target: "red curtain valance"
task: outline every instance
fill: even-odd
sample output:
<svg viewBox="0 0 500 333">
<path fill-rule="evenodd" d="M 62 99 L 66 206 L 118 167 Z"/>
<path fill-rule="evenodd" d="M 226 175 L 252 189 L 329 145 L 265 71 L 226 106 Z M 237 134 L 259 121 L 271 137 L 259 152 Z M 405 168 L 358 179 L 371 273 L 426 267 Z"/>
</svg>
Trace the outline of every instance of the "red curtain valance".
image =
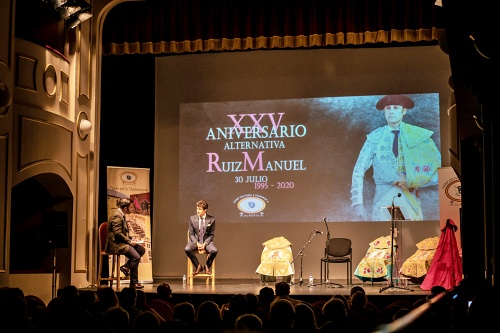
<svg viewBox="0 0 500 333">
<path fill-rule="evenodd" d="M 407 43 L 437 42 L 439 35 L 444 29 L 444 16 L 443 9 L 435 4 L 435 0 L 233 0 L 150 0 L 152 1 L 124 2 L 112 9 L 106 18 L 103 31 L 103 51 L 105 55 L 114 54 L 159 54 L 238 50 L 370 45 L 378 43 L 385 44 L 394 42 Z"/>
</svg>

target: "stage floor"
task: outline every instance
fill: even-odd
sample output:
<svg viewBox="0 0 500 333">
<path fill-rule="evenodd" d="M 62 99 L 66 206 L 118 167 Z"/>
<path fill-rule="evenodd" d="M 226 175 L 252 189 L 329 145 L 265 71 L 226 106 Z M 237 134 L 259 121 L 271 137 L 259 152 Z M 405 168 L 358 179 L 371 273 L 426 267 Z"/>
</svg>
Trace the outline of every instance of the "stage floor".
<svg viewBox="0 0 500 333">
<path fill-rule="evenodd" d="M 173 293 L 184 294 L 198 293 L 209 294 L 240 294 L 253 293 L 258 294 L 262 287 L 267 286 L 274 288 L 275 282 L 261 283 L 259 279 L 251 280 L 225 279 L 216 279 L 215 286 L 205 284 L 205 279 L 197 278 L 192 285 L 183 285 L 181 279 L 167 279 L 159 281 L 155 281 L 151 284 L 144 284 L 144 288 L 145 292 L 156 292 L 156 287 L 163 282 L 167 283 L 171 286 Z M 353 285 L 357 285 L 361 286 L 364 288 L 367 295 L 391 294 L 402 295 L 410 294 L 428 295 L 429 291 L 422 290 L 418 285 L 409 284 L 406 288 L 395 287 L 389 288 L 380 292 L 380 288 L 384 288 L 389 284 L 386 282 L 376 282 L 372 284 L 370 281 L 365 283 L 353 281 L 352 285 L 347 285 L 344 280 L 340 281 L 332 280 L 330 285 L 324 284 L 320 284 L 316 280 L 317 285 L 310 287 L 306 280 L 301 284 L 297 282 L 291 285 L 291 295 L 327 295 L 338 294 L 349 295 L 349 292 Z M 278 281 L 282 281 L 278 277 Z"/>
<path fill-rule="evenodd" d="M 386 281 L 372 283 L 370 282 L 363 283 L 359 280 L 353 280 L 353 285 L 347 285 L 345 280 L 340 281 L 332 280 L 330 285 L 322 284 L 310 287 L 305 280 L 301 285 L 296 279 L 297 283 L 292 284 L 290 293 L 291 297 L 312 303 L 319 300 L 328 300 L 332 295 L 340 294 L 348 297 L 352 286 L 362 286 L 371 302 L 380 306 L 384 306 L 398 300 L 405 300 L 412 302 L 420 298 L 424 298 L 431 292 L 420 289 L 420 284 L 413 284 L 409 283 L 407 287 L 403 287 L 396 285 L 396 280 L 393 287 L 381 290 L 389 285 Z M 252 293 L 259 294 L 260 289 L 266 286 L 270 287 L 274 289 L 275 282 L 263 283 L 258 279 L 249 279 L 245 280 L 235 279 L 217 279 L 214 286 L 205 283 L 205 279 L 201 278 L 194 278 L 194 285 L 183 285 L 182 278 L 177 278 L 173 279 L 155 279 L 153 283 L 144 283 L 144 291 L 149 299 L 156 297 L 156 288 L 161 283 L 168 283 L 172 290 L 173 295 L 180 299 L 187 300 L 197 304 L 204 300 L 209 299 L 213 300 L 220 304 L 227 302 L 232 295 Z M 128 283 L 123 283 L 119 289 L 114 284 L 113 287 L 119 294 L 121 288 L 128 286 Z M 279 277 L 277 281 L 282 281 Z"/>
</svg>

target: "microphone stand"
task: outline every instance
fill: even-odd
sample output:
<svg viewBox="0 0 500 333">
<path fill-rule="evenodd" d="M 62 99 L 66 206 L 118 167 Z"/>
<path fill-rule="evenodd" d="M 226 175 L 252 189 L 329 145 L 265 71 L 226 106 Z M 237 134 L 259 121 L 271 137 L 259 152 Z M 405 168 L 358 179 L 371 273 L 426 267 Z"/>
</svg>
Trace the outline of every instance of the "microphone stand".
<svg viewBox="0 0 500 333">
<path fill-rule="evenodd" d="M 325 282 L 323 283 L 315 284 L 311 285 L 313 286 L 325 284 L 328 286 L 332 285 L 332 284 L 339 287 L 343 287 L 342 286 L 341 284 L 333 283 L 329 281 L 329 264 L 327 260 L 326 266 L 325 275 Z M 326 259 L 328 260 L 329 252 L 330 237 L 330 233 L 327 222 L 327 218 L 325 217 L 324 216 L 323 220 L 326 226 L 327 233 L 326 250 Z"/>
<path fill-rule="evenodd" d="M 388 289 L 393 288 L 401 289 L 406 290 L 413 291 L 412 289 L 402 286 L 398 286 L 394 285 L 393 281 L 394 259 L 394 234 L 396 217 L 395 216 L 395 209 L 400 207 L 395 207 L 394 204 L 394 200 L 396 197 L 400 197 L 401 195 L 399 192 L 398 195 L 394 196 L 392 200 L 392 204 L 390 208 L 391 210 L 391 264 L 390 279 L 390 283 L 388 286 L 381 288 L 379 292 L 382 292 Z M 401 212 L 400 216 L 403 216 Z"/>
<path fill-rule="evenodd" d="M 52 298 L 55 298 L 57 294 L 57 276 L 56 257 L 56 249 L 51 240 L 49 240 L 49 244 L 51 248 L 52 254 Z"/>
<path fill-rule="evenodd" d="M 303 282 L 303 275 L 302 277 L 303 270 L 302 272 L 303 264 L 302 266 L 303 260 L 303 252 L 306 247 L 310 244 L 312 239 L 316 236 L 317 232 L 315 231 L 314 230 L 310 237 L 306 243 L 299 252 L 293 259 L 291 263 L 292 264 L 294 263 L 298 256 L 299 257 L 300 255 L 300 271 L 299 286 L 301 286 Z M 289 285 L 291 286 L 295 284 L 297 284 L 292 281 Z"/>
</svg>

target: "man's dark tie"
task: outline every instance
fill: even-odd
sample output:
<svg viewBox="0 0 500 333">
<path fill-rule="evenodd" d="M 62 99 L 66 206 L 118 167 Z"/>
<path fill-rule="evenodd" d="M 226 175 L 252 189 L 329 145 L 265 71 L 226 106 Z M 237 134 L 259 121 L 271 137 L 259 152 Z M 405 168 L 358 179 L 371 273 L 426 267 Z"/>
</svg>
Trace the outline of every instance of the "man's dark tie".
<svg viewBox="0 0 500 333">
<path fill-rule="evenodd" d="M 203 241 L 204 231 L 205 227 L 204 222 L 204 218 L 201 218 L 200 221 L 201 221 L 200 224 L 199 241 L 201 244 Z"/>
<path fill-rule="evenodd" d="M 395 156 L 398 157 L 398 152 L 399 154 L 398 147 L 398 138 L 399 130 L 392 130 L 392 133 L 394 133 L 394 137 L 392 150 Z"/>
</svg>

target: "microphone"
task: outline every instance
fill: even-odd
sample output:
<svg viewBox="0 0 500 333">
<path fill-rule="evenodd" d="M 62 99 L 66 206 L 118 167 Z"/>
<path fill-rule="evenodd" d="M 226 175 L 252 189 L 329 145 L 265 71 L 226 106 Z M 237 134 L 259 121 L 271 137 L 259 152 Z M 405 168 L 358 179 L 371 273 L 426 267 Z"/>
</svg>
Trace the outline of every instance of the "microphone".
<svg viewBox="0 0 500 333">
<path fill-rule="evenodd" d="M 323 234 L 323 232 L 318 230 L 315 230 L 315 233 L 318 234 L 318 233 Z M 325 219 L 326 219 L 326 218 L 325 217 Z"/>
<path fill-rule="evenodd" d="M 330 234 L 327 221 L 327 217 L 324 217 L 323 220 L 325 224 L 327 232 L 327 238 L 329 241 Z M 320 233 L 323 234 L 323 232 Z"/>
<path fill-rule="evenodd" d="M 393 197 L 392 202 L 392 206 L 394 206 L 394 199 L 397 197 L 401 197 L 401 193 L 399 193 Z"/>
</svg>

